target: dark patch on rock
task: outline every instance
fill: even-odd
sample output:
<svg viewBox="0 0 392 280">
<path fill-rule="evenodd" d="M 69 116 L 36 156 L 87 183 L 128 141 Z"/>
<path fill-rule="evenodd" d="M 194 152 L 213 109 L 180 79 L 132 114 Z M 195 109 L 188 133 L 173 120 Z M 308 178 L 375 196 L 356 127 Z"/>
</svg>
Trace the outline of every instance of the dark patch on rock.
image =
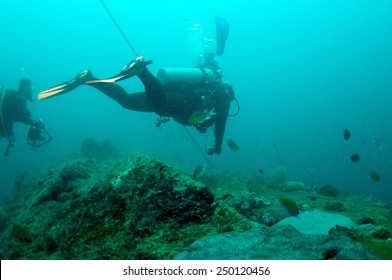
<svg viewBox="0 0 392 280">
<path fill-rule="evenodd" d="M 324 210 L 334 212 L 344 212 L 345 210 L 345 209 L 344 205 L 340 202 L 326 202 L 324 206 Z"/>
<path fill-rule="evenodd" d="M 391 238 L 391 232 L 388 230 L 382 227 L 377 229 L 372 233 L 372 236 L 377 239 L 384 240 L 389 238 L 390 236 Z"/>
<path fill-rule="evenodd" d="M 61 180 L 56 180 L 51 183 L 46 185 L 37 195 L 33 203 L 33 206 L 41 204 L 47 201 L 53 200 L 54 201 L 59 201 L 60 199 L 60 195 L 64 192 L 68 192 L 72 190 L 70 187 Z"/>
<path fill-rule="evenodd" d="M 329 235 L 334 236 L 343 236 L 348 237 L 352 239 L 355 239 L 355 235 L 353 230 L 354 229 L 343 226 L 336 225 L 335 227 L 330 229 L 328 233 Z"/>
<path fill-rule="evenodd" d="M 363 217 L 359 219 L 357 223 L 357 225 L 370 224 L 375 225 L 375 223 L 374 219 L 373 219 L 369 217 Z"/>
<path fill-rule="evenodd" d="M 339 251 L 339 249 L 337 248 L 329 248 L 325 249 L 322 253 L 322 259 L 326 260 L 330 260 L 335 258 Z"/>
<path fill-rule="evenodd" d="M 151 205 L 156 210 L 150 213 L 157 221 L 166 221 L 172 219 L 181 224 L 192 222 L 199 223 L 206 222 L 212 214 L 214 209 L 213 205 L 214 197 L 206 187 L 203 187 L 199 189 L 189 187 L 183 192 L 177 191 L 171 188 L 168 191 L 167 188 L 161 190 L 157 189 L 157 193 L 149 197 L 147 203 Z"/>
<path fill-rule="evenodd" d="M 61 171 L 61 178 L 65 183 L 78 179 L 86 179 L 90 177 L 89 173 L 91 173 L 90 166 L 87 162 L 80 161 L 76 161 L 76 162 L 66 165 Z"/>
</svg>

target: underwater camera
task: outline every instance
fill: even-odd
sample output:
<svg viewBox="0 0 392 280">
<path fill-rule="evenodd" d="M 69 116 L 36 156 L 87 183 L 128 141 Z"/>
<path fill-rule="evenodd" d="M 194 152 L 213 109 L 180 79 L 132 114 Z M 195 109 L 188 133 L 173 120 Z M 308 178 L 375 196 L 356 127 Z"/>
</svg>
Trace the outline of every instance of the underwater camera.
<svg viewBox="0 0 392 280">
<path fill-rule="evenodd" d="M 52 141 L 52 138 L 48 132 L 45 127 L 45 125 L 41 119 L 39 119 L 33 123 L 30 127 L 27 135 L 27 139 L 26 143 L 34 148 L 38 148 L 43 146 Z"/>
</svg>

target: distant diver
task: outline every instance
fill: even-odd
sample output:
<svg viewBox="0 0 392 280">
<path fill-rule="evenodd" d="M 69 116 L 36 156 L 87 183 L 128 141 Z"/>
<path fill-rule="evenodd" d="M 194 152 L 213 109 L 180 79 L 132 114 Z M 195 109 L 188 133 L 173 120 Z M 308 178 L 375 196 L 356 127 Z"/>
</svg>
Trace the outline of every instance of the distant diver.
<svg viewBox="0 0 392 280">
<path fill-rule="evenodd" d="M 27 107 L 27 101 L 34 102 L 33 95 L 34 88 L 33 88 L 31 80 L 22 77 L 19 82 L 19 86 L 18 90 L 7 89 L 6 87 L 0 87 L 0 138 L 5 137 L 8 141 L 8 145 L 4 155 L 8 156 L 10 148 L 11 148 L 15 145 L 16 137 L 13 131 L 13 124 L 19 122 L 30 125 L 30 127 L 27 138 L 27 142 L 30 146 L 29 140 L 34 140 L 34 144 L 41 143 L 41 139 L 48 140 L 46 132 L 42 132 L 42 128 L 43 122 L 40 120 L 32 120 L 31 113 Z M 30 132 L 34 128 L 36 128 L 34 135 Z M 32 139 L 33 135 L 41 138 Z"/>
</svg>

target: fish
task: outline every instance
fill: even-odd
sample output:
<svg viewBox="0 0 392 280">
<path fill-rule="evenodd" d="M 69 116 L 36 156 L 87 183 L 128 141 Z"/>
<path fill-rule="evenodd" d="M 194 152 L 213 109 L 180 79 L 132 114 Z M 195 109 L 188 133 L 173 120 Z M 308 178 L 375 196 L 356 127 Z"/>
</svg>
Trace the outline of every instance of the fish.
<svg viewBox="0 0 392 280">
<path fill-rule="evenodd" d="M 381 179 L 379 174 L 375 171 L 370 171 L 368 174 L 368 176 L 371 180 L 375 182 L 379 182 L 380 180 Z"/>
<path fill-rule="evenodd" d="M 237 152 L 239 150 L 239 146 L 231 139 L 227 139 L 226 143 L 226 147 L 232 152 Z"/>
<path fill-rule="evenodd" d="M 351 132 L 347 129 L 344 129 L 343 134 L 343 136 L 345 140 L 349 140 L 351 136 Z"/>
<path fill-rule="evenodd" d="M 280 203 L 287 211 L 291 215 L 295 217 L 299 217 L 299 216 L 301 212 L 299 209 L 298 205 L 292 200 L 288 198 L 284 197 L 283 197 L 279 199 Z"/>
<path fill-rule="evenodd" d="M 258 168 L 259 173 L 263 173 L 264 171 L 264 170 L 260 168 L 259 170 Z"/>
<path fill-rule="evenodd" d="M 194 169 L 193 173 L 193 177 L 194 179 L 198 177 L 202 176 L 205 170 L 206 166 L 205 164 L 200 164 Z"/>
<path fill-rule="evenodd" d="M 353 154 L 349 157 L 349 160 L 354 163 L 358 162 L 360 159 L 360 158 L 359 154 L 355 154 L 357 153 Z"/>
<path fill-rule="evenodd" d="M 215 108 L 214 107 L 211 111 L 205 110 L 200 110 L 193 112 L 189 118 L 189 122 L 193 124 L 199 124 L 209 119 L 214 115 L 216 115 L 215 111 L 214 113 Z"/>
</svg>

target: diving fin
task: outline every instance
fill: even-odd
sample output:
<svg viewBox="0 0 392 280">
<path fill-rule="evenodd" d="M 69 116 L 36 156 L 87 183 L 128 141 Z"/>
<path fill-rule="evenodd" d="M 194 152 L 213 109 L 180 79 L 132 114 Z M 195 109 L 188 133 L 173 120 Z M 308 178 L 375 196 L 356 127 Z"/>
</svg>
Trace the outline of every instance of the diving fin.
<svg viewBox="0 0 392 280">
<path fill-rule="evenodd" d="M 118 74 L 106 79 L 95 80 L 87 81 L 86 84 L 107 83 L 111 83 L 123 80 L 134 76 L 140 73 L 145 66 L 151 64 L 152 64 L 152 60 L 146 61 L 144 61 L 142 56 L 140 56 L 130 62 L 123 67 L 119 74 Z"/>
<path fill-rule="evenodd" d="M 73 90 L 79 86 L 86 83 L 88 80 L 92 78 L 92 75 L 90 70 L 85 70 L 79 74 L 74 78 L 71 80 L 57 85 L 51 88 L 41 92 L 37 95 L 39 100 L 55 96 L 56 95 L 64 94 L 65 93 Z"/>
<path fill-rule="evenodd" d="M 66 93 L 73 90 L 79 86 L 83 84 L 111 83 L 123 80 L 131 77 L 141 72 L 143 68 L 147 65 L 152 64 L 152 60 L 146 61 L 143 60 L 143 57 L 139 56 L 123 67 L 120 73 L 116 75 L 109 78 L 105 79 L 98 80 L 93 78 L 91 71 L 87 70 L 84 71 L 79 74 L 73 79 L 64 83 L 59 84 L 38 94 L 38 100 L 43 99 Z"/>
<path fill-rule="evenodd" d="M 219 57 L 220 56 L 224 53 L 225 44 L 229 34 L 229 26 L 228 21 L 224 18 L 218 16 L 217 15 L 215 19 L 216 23 L 216 42 L 217 40 L 216 53 Z"/>
</svg>

